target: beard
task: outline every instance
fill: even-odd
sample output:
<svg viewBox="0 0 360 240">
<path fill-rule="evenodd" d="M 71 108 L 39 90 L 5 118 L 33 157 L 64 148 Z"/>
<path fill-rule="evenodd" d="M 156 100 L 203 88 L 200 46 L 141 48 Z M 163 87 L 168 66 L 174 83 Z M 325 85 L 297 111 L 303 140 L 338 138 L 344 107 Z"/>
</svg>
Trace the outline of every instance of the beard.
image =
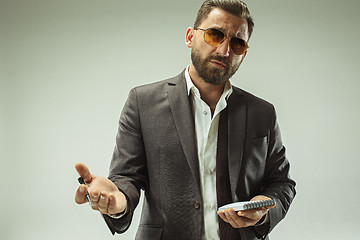
<svg viewBox="0 0 360 240">
<path fill-rule="evenodd" d="M 238 69 L 241 62 L 233 66 L 232 67 L 227 57 L 216 56 L 209 56 L 203 59 L 200 55 L 200 51 L 192 47 L 191 55 L 191 59 L 194 66 L 199 76 L 206 82 L 215 85 L 219 85 L 225 82 L 233 76 Z M 207 65 L 211 60 L 216 60 L 221 62 L 225 64 L 225 68 L 222 69 L 214 67 L 211 67 Z"/>
</svg>

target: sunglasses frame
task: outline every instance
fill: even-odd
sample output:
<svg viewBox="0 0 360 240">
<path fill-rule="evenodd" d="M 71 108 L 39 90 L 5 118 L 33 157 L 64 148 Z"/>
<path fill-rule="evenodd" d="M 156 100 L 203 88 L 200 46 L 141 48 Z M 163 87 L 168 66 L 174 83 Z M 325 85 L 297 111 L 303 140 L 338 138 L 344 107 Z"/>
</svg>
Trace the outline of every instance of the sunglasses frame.
<svg viewBox="0 0 360 240">
<path fill-rule="evenodd" d="M 236 37 L 226 37 L 226 34 L 220 30 L 215 28 L 209 28 L 205 29 L 201 28 L 197 28 L 194 30 L 200 30 L 204 32 L 203 37 L 204 41 L 208 44 L 212 46 L 218 46 L 223 43 L 226 39 L 230 39 L 230 44 L 229 44 L 232 51 L 237 55 L 241 55 L 245 53 L 249 47 L 248 43 L 243 39 Z M 224 36 L 224 37 L 221 41 L 221 42 L 215 44 L 211 44 L 206 41 L 205 38 L 206 31 L 208 31 L 209 30 L 215 30 L 221 32 Z M 231 39 L 238 39 L 242 40 L 245 44 L 245 51 L 241 54 L 236 54 L 233 50 L 231 44 Z"/>
</svg>

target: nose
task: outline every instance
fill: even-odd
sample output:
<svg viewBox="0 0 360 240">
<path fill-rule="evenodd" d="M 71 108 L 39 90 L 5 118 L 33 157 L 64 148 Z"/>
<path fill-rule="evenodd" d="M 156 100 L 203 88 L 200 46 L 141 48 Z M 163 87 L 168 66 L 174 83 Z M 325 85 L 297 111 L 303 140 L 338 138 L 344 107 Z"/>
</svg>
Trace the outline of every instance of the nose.
<svg viewBox="0 0 360 240">
<path fill-rule="evenodd" d="M 228 57 L 230 52 L 230 39 L 225 39 L 223 42 L 218 45 L 216 50 L 217 54 L 224 57 Z"/>
</svg>

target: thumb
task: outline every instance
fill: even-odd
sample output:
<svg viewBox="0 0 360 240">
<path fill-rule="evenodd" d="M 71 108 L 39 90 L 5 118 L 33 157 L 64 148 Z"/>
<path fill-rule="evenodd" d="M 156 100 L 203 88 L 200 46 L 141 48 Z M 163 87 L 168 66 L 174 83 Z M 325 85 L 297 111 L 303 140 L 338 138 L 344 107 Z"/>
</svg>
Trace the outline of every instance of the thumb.
<svg viewBox="0 0 360 240">
<path fill-rule="evenodd" d="M 76 163 L 75 166 L 76 171 L 79 173 L 80 177 L 82 177 L 84 179 L 85 183 L 90 183 L 92 180 L 92 176 L 88 168 L 85 164 L 81 163 Z"/>
<path fill-rule="evenodd" d="M 276 205 L 276 203 L 273 204 L 275 205 L 266 206 L 265 209 L 270 209 L 275 207 Z"/>
</svg>

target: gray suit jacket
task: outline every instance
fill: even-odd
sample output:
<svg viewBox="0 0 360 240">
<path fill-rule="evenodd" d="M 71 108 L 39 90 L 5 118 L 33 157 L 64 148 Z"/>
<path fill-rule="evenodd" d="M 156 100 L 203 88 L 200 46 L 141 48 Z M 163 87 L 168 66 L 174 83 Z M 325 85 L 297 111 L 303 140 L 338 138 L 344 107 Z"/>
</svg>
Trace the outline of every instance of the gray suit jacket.
<svg viewBox="0 0 360 240">
<path fill-rule="evenodd" d="M 127 230 L 131 222 L 134 210 L 138 203 L 141 189 L 145 190 L 145 197 L 140 224 L 137 232 L 136 239 L 165 239 L 178 240 L 201 239 L 203 228 L 202 198 L 200 187 L 200 180 L 195 137 L 194 123 L 190 100 L 187 94 L 184 73 L 167 80 L 132 89 L 121 114 L 116 144 L 111 164 L 109 177 L 128 198 L 128 212 L 122 219 L 113 219 L 107 216 L 104 217 L 111 231 L 121 233 Z M 242 239 L 256 239 L 256 237 L 265 237 L 285 215 L 295 194 L 295 182 L 289 178 L 289 164 L 285 156 L 285 148 L 283 147 L 274 108 L 271 104 L 233 86 L 233 92 L 228 101 L 228 142 L 229 172 L 231 191 L 233 201 L 246 201 L 259 194 L 268 196 L 276 200 L 277 206 L 269 211 L 270 223 L 257 227 L 251 227 L 239 229 Z"/>
</svg>

